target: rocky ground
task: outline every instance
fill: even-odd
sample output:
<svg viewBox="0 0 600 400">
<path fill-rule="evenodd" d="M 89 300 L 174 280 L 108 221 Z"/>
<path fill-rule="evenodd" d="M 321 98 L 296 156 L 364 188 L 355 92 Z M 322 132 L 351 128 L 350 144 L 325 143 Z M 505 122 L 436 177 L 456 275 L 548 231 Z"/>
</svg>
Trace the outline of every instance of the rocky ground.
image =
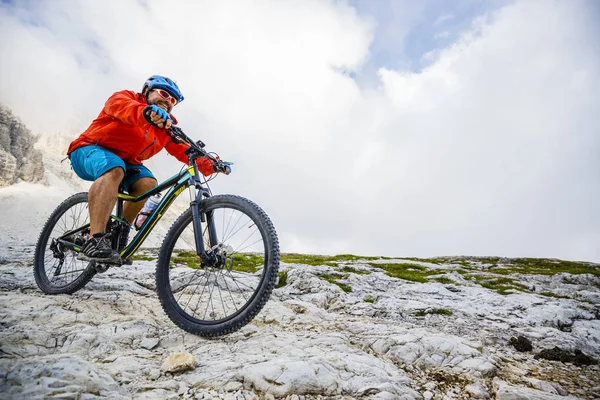
<svg viewBox="0 0 600 400">
<path fill-rule="evenodd" d="M 32 276 L 32 246 L 10 246 L 0 256 L 0 397 L 12 399 L 56 398 L 67 399 L 207 399 L 214 398 L 237 399 L 285 398 L 290 399 L 479 399 L 600 399 L 600 368 L 596 362 L 600 357 L 600 266 L 592 264 L 519 262 L 505 259 L 465 259 L 397 260 L 287 256 L 281 266 L 280 286 L 257 318 L 238 332 L 215 339 L 205 339 L 184 333 L 167 319 L 154 292 L 154 262 L 137 260 L 134 265 L 111 269 L 97 276 L 82 290 L 73 295 L 45 296 L 37 287 Z"/>
</svg>

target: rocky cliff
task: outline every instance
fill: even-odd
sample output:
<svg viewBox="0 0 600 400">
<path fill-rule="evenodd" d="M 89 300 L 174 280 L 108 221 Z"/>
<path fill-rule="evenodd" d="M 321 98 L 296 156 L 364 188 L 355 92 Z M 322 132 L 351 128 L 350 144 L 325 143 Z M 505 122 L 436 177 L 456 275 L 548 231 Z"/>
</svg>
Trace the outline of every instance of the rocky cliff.
<svg viewBox="0 0 600 400">
<path fill-rule="evenodd" d="M 147 251 L 130 266 L 112 268 L 96 277 L 83 289 L 73 295 L 45 296 L 36 286 L 32 276 L 32 246 L 12 246 L 0 253 L 0 391 L 6 399 L 275 399 L 301 400 L 324 399 L 399 399 L 408 400 L 499 399 L 548 400 L 597 399 L 600 395 L 600 369 L 596 361 L 600 355 L 600 265 L 562 262 L 557 260 L 518 260 L 490 258 L 394 259 L 284 255 L 278 287 L 261 313 L 249 325 L 228 336 L 206 339 L 187 334 L 168 321 L 156 296 L 154 274 L 155 252 Z"/>
<path fill-rule="evenodd" d="M 34 149 L 37 138 L 25 126 L 6 106 L 0 104 L 0 187 L 8 186 L 19 181 L 34 182 L 41 181 L 44 176 L 44 168 L 41 151 Z"/>
</svg>

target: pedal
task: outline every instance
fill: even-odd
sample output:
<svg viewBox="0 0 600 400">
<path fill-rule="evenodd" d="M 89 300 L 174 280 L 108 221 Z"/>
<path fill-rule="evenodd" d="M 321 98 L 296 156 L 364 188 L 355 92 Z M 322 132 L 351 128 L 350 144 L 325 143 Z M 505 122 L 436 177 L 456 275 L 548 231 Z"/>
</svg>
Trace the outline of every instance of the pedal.
<svg viewBox="0 0 600 400">
<path fill-rule="evenodd" d="M 110 266 L 106 264 L 101 264 L 94 261 L 91 261 L 92 266 L 93 266 L 97 273 L 102 273 L 106 272 L 109 268 Z"/>
</svg>

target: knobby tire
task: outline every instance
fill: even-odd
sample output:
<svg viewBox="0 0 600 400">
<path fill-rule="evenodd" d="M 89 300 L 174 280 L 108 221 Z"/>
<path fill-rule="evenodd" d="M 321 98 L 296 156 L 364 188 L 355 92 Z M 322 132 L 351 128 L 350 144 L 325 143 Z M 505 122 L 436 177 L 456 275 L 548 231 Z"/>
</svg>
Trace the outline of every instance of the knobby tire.
<svg viewBox="0 0 600 400">
<path fill-rule="evenodd" d="M 216 212 L 223 209 L 223 215 L 229 211 L 236 212 L 248 219 L 253 224 L 252 228 L 258 230 L 262 239 L 260 246 L 264 247 L 263 264 L 259 272 L 245 274 L 236 270 L 215 271 L 216 276 L 220 272 L 223 280 L 219 285 L 217 276 L 215 286 L 208 290 L 219 293 L 224 297 L 228 296 L 226 292 L 220 292 L 227 284 L 226 279 L 232 287 L 232 282 L 237 284 L 236 279 L 240 279 L 239 288 L 245 286 L 241 280 L 245 276 L 258 282 L 250 297 L 240 309 L 236 309 L 231 315 L 226 315 L 222 318 L 211 320 L 202 319 L 190 314 L 178 303 L 172 287 L 170 274 L 176 275 L 173 269 L 178 256 L 173 254 L 175 246 L 193 221 L 191 208 L 184 212 L 173 224 L 166 236 L 160 250 L 156 269 L 157 291 L 162 307 L 172 322 L 187 332 L 201 336 L 210 337 L 228 334 L 238 330 L 250 322 L 261 310 L 271 295 L 276 282 L 279 265 L 279 245 L 275 229 L 267 214 L 256 204 L 242 197 L 231 195 L 218 195 L 203 200 L 199 206 L 199 211 L 203 214 Z M 190 275 L 197 274 L 208 274 L 212 273 L 197 266 L 198 270 L 190 269 Z M 186 292 L 186 287 L 182 285 L 180 290 Z M 251 254 L 242 257 L 252 258 Z M 250 228 L 243 225 L 243 229 Z M 232 307 L 238 307 L 236 303 Z"/>
</svg>

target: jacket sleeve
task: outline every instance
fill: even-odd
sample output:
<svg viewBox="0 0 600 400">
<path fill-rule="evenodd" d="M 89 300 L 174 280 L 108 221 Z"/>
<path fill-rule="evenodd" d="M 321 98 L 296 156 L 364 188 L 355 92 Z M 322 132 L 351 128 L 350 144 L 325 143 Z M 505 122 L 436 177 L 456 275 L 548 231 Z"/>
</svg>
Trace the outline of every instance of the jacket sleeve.
<svg viewBox="0 0 600 400">
<path fill-rule="evenodd" d="M 137 96 L 134 92 L 125 90 L 113 94 L 105 103 L 104 110 L 108 115 L 121 121 L 133 125 L 142 126 L 148 123 L 143 115 L 143 111 L 147 104 L 138 100 Z"/>
<path fill-rule="evenodd" d="M 185 144 L 177 144 L 169 140 L 166 144 L 165 147 L 168 153 L 172 155 L 180 161 L 184 163 L 188 162 L 187 156 L 184 152 L 190 147 Z M 197 161 L 197 165 L 200 171 L 203 175 L 208 176 L 214 173 L 212 162 L 206 158 L 199 158 Z"/>
</svg>

